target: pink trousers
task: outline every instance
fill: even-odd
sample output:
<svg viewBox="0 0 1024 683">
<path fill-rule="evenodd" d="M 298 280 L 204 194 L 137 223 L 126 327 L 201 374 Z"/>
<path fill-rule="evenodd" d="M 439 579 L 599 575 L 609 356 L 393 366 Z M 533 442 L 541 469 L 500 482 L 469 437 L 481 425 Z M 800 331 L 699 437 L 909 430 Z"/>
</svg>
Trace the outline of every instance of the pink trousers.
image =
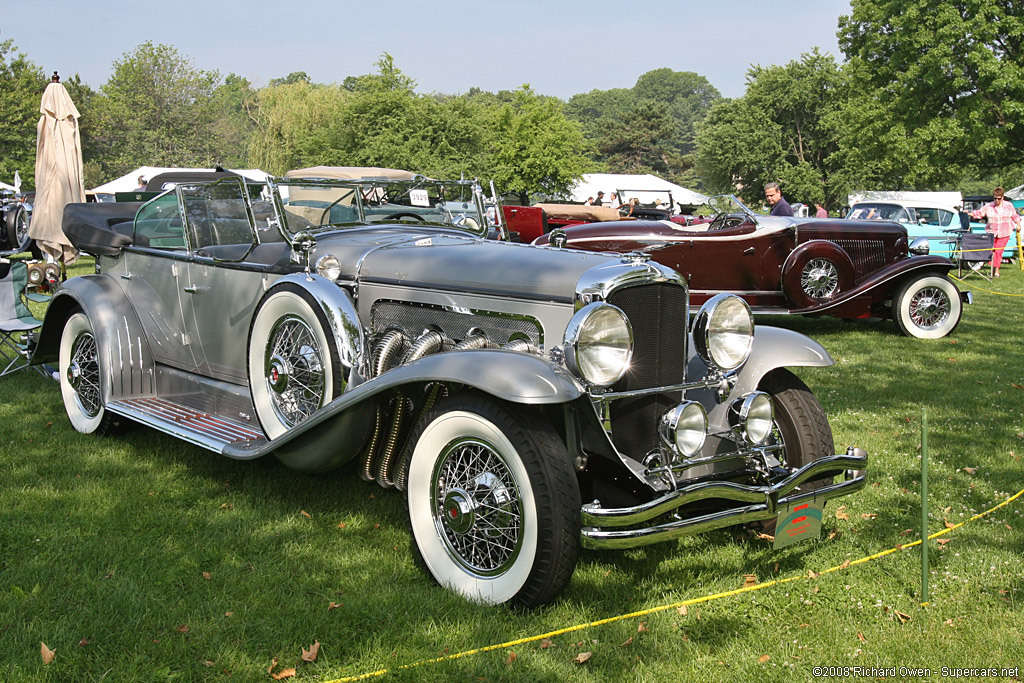
<svg viewBox="0 0 1024 683">
<path fill-rule="evenodd" d="M 992 253 L 991 266 L 993 269 L 998 270 L 1000 266 L 1004 249 L 1010 238 L 1010 236 L 1003 237 L 995 237 L 994 244 L 994 248 Z"/>
</svg>

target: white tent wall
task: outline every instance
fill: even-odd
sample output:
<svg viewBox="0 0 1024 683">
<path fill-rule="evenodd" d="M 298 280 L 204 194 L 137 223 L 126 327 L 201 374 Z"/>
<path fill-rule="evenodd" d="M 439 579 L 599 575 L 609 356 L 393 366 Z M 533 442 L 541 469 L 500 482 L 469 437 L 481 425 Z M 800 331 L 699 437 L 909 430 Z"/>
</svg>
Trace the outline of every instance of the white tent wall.
<svg viewBox="0 0 1024 683">
<path fill-rule="evenodd" d="M 638 192 L 663 192 L 670 191 L 674 202 L 686 205 L 699 205 L 708 200 L 706 196 L 670 182 L 651 174 L 595 174 L 583 174 L 581 181 L 571 190 L 571 200 L 575 202 L 584 202 L 589 197 L 596 197 L 598 191 L 603 191 L 605 202 L 609 201 L 611 192 L 634 190 Z M 629 195 L 618 198 L 623 203 L 629 200 Z M 639 197 L 643 203 L 645 198 Z"/>
</svg>

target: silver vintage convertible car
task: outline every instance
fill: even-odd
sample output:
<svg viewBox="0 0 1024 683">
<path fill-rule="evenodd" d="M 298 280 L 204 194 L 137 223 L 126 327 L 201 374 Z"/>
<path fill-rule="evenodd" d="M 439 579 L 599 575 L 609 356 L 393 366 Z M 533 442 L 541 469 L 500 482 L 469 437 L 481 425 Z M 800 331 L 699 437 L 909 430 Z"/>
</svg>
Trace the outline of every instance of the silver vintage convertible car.
<svg viewBox="0 0 1024 683">
<path fill-rule="evenodd" d="M 39 337 L 33 361 L 59 363 L 60 387 L 69 420 L 79 432 L 103 434 L 125 417 L 240 461 L 272 454 L 290 467 L 315 472 L 351 463 L 363 478 L 405 491 L 415 545 L 435 580 L 475 601 L 533 606 L 553 600 L 570 580 L 581 548 L 630 548 L 735 524 L 777 522 L 791 536 L 805 533 L 825 501 L 860 489 L 867 455 L 857 448 L 836 455 L 828 422 L 816 397 L 784 366 L 826 366 L 833 362 L 824 348 L 798 333 L 753 324 L 749 308 L 740 298 L 725 293 L 707 302 L 689 325 L 687 285 L 677 273 L 640 255 L 609 255 L 531 246 L 487 238 L 488 227 L 452 210 L 471 202 L 474 215 L 484 216 L 483 193 L 474 181 L 437 182 L 418 176 L 405 179 L 271 179 L 259 185 L 237 178 L 182 183 L 145 203 L 69 205 L 63 227 L 75 246 L 97 256 L 96 274 L 72 278 L 53 295 Z"/>
</svg>

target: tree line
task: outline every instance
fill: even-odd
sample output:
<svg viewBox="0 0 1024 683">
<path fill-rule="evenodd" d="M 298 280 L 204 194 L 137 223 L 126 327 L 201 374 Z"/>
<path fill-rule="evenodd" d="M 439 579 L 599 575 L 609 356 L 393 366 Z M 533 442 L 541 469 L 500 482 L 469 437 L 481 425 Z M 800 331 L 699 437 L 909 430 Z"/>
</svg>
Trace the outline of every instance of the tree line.
<svg viewBox="0 0 1024 683">
<path fill-rule="evenodd" d="M 318 84 L 299 71 L 257 88 L 242 76 L 203 70 L 172 46 L 144 42 L 114 62 L 110 79 L 95 92 L 76 76 L 63 80 L 80 111 L 86 184 L 93 187 L 142 165 L 259 168 L 275 174 L 314 164 L 409 168 L 435 177 L 478 177 L 519 198 L 560 196 L 585 172 L 652 173 L 706 193 L 730 192 L 760 205 L 764 182 L 779 180 L 788 199 L 841 208 L 849 191 L 860 189 L 959 189 L 968 194 L 1019 184 L 1024 157 L 1024 8 L 1007 0 L 953 0 L 936 5 L 925 0 L 852 0 L 850 14 L 839 18 L 838 35 L 845 62 L 814 50 L 785 65 L 749 67 L 744 96 L 727 99 L 702 75 L 662 68 L 640 75 L 634 86 L 576 94 L 566 101 L 536 93 L 529 86 L 493 93 L 471 88 L 463 94 L 422 93 L 385 52 L 371 74 L 347 76 L 340 83 Z M 0 178 L 10 179 L 17 169 L 28 188 L 33 187 L 35 132 L 40 95 L 49 78 L 8 40 L 0 42 Z"/>
</svg>

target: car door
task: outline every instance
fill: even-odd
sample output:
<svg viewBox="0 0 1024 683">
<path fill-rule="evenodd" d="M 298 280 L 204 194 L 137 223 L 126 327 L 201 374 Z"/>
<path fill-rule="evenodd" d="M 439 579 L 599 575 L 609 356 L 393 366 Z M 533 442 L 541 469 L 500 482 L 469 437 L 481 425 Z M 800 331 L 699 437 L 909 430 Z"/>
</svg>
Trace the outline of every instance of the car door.
<svg viewBox="0 0 1024 683">
<path fill-rule="evenodd" d="M 124 251 L 117 277 L 139 317 L 155 360 L 191 371 L 197 367 L 197 358 L 193 350 L 194 340 L 186 323 L 186 309 L 181 294 L 187 278 L 189 252 L 184 232 L 177 194 L 172 192 L 156 198 L 141 208 L 134 222 L 133 246 Z"/>
<path fill-rule="evenodd" d="M 242 382 L 246 380 L 246 344 L 251 318 L 269 282 L 265 267 L 246 262 L 245 258 L 257 242 L 247 195 L 242 182 L 235 178 L 211 183 L 181 187 L 186 227 L 191 246 L 186 278 L 182 291 L 187 325 L 195 340 L 194 345 L 201 373 L 225 380 Z"/>
</svg>

